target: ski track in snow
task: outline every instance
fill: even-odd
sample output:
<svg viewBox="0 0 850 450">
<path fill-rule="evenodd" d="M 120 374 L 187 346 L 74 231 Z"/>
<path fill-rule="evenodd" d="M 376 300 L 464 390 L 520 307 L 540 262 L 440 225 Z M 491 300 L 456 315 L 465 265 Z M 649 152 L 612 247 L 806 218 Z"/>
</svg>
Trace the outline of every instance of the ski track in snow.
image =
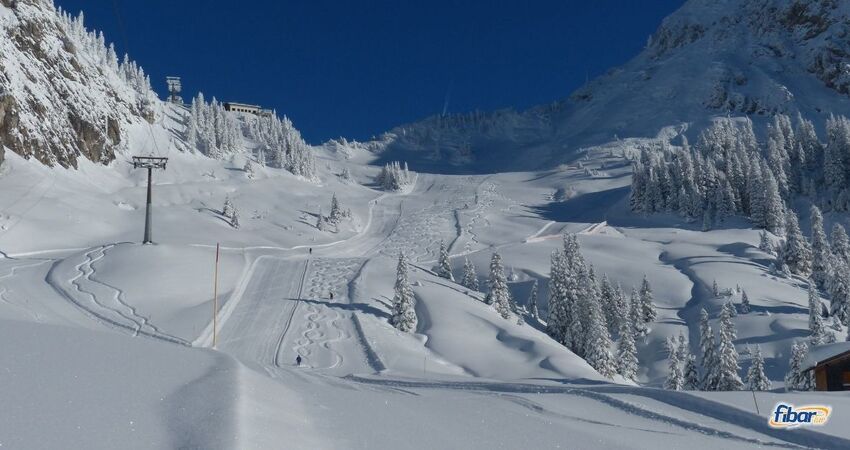
<svg viewBox="0 0 850 450">
<path fill-rule="evenodd" d="M 509 204 L 500 211 L 507 211 L 518 205 L 515 201 L 500 193 L 497 184 L 489 181 L 492 176 L 482 177 L 476 185 L 476 177 L 459 178 L 444 180 L 438 185 L 433 181 L 426 191 L 432 191 L 436 186 L 439 197 L 428 206 L 407 214 L 403 214 L 394 230 L 380 248 L 379 253 L 388 257 L 396 257 L 403 251 L 410 261 L 425 264 L 434 262 L 438 258 L 440 240 L 446 242 L 449 254 L 453 257 L 463 256 L 474 252 L 485 246 L 480 241 L 475 228 L 484 220 L 483 226 L 490 226 L 486 216 L 499 199 Z M 456 247 L 466 238 L 461 251 L 456 251 Z M 450 234 L 455 235 L 450 239 L 445 239 Z"/>
<path fill-rule="evenodd" d="M 302 356 L 310 367 L 316 369 L 335 369 L 343 363 L 343 354 L 335 348 L 338 343 L 352 339 L 352 334 L 340 322 L 350 318 L 350 313 L 341 313 L 339 309 L 331 305 L 349 303 L 347 285 L 352 276 L 358 272 L 365 260 L 355 258 L 347 259 L 320 258 L 312 260 L 308 286 L 304 300 L 314 300 L 306 303 L 308 312 L 304 316 L 304 330 L 292 349 Z M 330 300 L 330 292 L 334 292 L 334 299 Z M 323 352 L 321 359 L 316 355 Z"/>
<path fill-rule="evenodd" d="M 82 261 L 74 266 L 75 275 L 71 279 L 63 280 L 57 272 L 57 268 L 62 261 L 56 262 L 50 270 L 47 277 L 47 282 L 59 293 L 87 314 L 112 327 L 129 331 L 135 336 L 141 335 L 169 342 L 187 346 L 191 344 L 180 338 L 164 333 L 149 322 L 148 319 L 138 314 L 135 308 L 125 302 L 123 291 L 105 283 L 98 281 L 94 276 L 96 272 L 94 265 L 105 257 L 107 251 L 116 245 L 110 244 L 90 249 L 82 255 Z"/>
<path fill-rule="evenodd" d="M 0 301 L 24 312 L 32 317 L 37 322 L 41 322 L 41 316 L 33 309 L 29 307 L 13 301 L 7 296 L 9 290 L 6 284 L 0 284 Z M 0 275 L 0 280 L 4 280 L 15 276 L 18 270 L 36 267 L 45 264 L 48 260 L 43 260 L 38 262 L 30 264 L 23 264 L 11 267 L 8 273 Z"/>
<path fill-rule="evenodd" d="M 310 259 L 304 262 L 304 269 L 300 281 L 297 296 L 293 299 L 294 303 L 285 326 L 280 333 L 274 352 L 273 361 L 275 367 L 281 367 L 280 356 L 284 340 L 291 326 L 296 313 L 301 303 L 304 288 L 304 284 L 310 265 Z"/>
</svg>

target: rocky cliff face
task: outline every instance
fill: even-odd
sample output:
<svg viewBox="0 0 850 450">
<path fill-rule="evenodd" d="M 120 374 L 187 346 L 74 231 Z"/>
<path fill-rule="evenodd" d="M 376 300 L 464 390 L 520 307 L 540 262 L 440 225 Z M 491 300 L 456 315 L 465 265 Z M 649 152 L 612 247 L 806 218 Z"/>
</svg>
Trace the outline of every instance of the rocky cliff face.
<svg viewBox="0 0 850 450">
<path fill-rule="evenodd" d="M 84 28 L 82 15 L 74 18 L 55 8 L 51 0 L 0 0 L 0 145 L 27 158 L 34 157 L 45 164 L 75 167 L 80 156 L 96 162 L 109 163 L 125 139 L 121 131 L 125 125 L 152 118 L 156 98 L 143 71 L 131 61 L 119 62 L 112 47 L 105 45 L 103 35 L 89 32 Z"/>
<path fill-rule="evenodd" d="M 708 107 L 723 108 L 748 113 L 770 112 L 785 109 L 783 103 L 792 103 L 794 92 L 780 93 L 777 97 L 781 103 L 759 98 L 742 99 L 736 86 L 748 85 L 748 65 L 756 66 L 769 73 L 790 69 L 795 76 L 812 75 L 829 88 L 843 95 L 850 95 L 850 2 L 835 0 L 691 0 L 666 20 L 652 37 L 645 53 L 649 60 L 661 62 L 680 53 L 692 53 L 721 66 L 715 79 L 715 95 L 705 101 Z"/>
</svg>

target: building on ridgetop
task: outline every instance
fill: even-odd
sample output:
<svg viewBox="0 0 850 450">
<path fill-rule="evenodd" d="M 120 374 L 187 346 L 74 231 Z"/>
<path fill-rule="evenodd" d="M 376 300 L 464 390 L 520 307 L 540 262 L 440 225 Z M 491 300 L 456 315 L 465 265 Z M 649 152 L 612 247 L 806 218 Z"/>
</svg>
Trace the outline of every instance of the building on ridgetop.
<svg viewBox="0 0 850 450">
<path fill-rule="evenodd" d="M 269 109 L 265 109 L 258 105 L 245 104 L 241 103 L 233 102 L 224 102 L 223 105 L 226 111 L 234 112 L 238 112 L 252 114 L 260 116 L 271 116 L 273 113 L 273 111 Z"/>
<path fill-rule="evenodd" d="M 831 344 L 818 346 L 811 348 L 801 367 L 803 371 L 813 370 L 815 375 L 816 391 L 839 391 L 850 390 L 850 342 L 838 342 Z"/>
</svg>

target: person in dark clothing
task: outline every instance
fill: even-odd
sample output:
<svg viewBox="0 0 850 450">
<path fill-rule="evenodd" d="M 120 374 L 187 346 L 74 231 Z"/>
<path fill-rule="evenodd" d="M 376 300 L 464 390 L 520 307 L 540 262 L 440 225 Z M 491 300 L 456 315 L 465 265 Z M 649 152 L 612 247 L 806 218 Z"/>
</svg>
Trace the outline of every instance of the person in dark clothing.
<svg viewBox="0 0 850 450">
<path fill-rule="evenodd" d="M 335 299 L 334 298 L 334 293 L 332 292 L 330 292 L 330 296 L 329 294 L 331 300 Z"/>
<path fill-rule="evenodd" d="M 312 248 L 309 248 L 309 254 L 312 254 Z"/>
<path fill-rule="evenodd" d="M 300 354 L 296 356 L 296 365 L 300 366 L 302 361 L 302 358 Z"/>
</svg>

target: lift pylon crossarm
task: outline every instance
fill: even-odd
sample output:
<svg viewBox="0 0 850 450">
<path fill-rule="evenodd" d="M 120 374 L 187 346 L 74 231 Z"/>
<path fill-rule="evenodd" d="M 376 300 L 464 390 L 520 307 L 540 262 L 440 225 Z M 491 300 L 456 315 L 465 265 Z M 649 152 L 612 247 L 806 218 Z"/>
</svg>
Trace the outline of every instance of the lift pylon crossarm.
<svg viewBox="0 0 850 450">
<path fill-rule="evenodd" d="M 142 156 L 132 156 L 132 163 L 135 168 L 165 169 L 168 158 L 166 157 Z"/>
</svg>

